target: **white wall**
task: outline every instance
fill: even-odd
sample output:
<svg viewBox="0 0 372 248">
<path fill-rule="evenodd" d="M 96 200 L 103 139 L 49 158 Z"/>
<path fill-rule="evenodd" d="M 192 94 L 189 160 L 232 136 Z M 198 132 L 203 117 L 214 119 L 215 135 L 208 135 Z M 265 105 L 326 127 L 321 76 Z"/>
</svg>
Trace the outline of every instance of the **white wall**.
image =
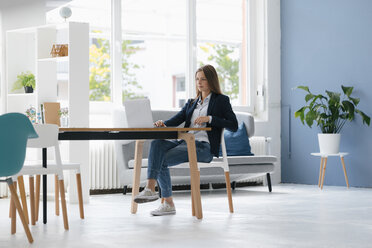
<svg viewBox="0 0 372 248">
<path fill-rule="evenodd" d="M 261 121 L 257 121 L 255 127 L 255 135 L 272 137 L 271 152 L 273 155 L 277 156 L 278 160 L 276 164 L 275 172 L 272 176 L 272 182 L 277 183 L 281 182 L 281 136 L 280 132 L 281 128 L 281 86 L 280 46 L 281 39 L 280 20 L 280 0 L 268 0 L 268 11 L 267 15 L 268 21 L 267 25 L 268 33 L 267 41 L 268 43 L 268 88 L 267 92 L 268 106 L 268 120 Z"/>
<path fill-rule="evenodd" d="M 45 0 L 33 0 L 22 4 L 16 5 L 6 8 L 0 9 L 0 32 L 1 36 L 0 43 L 0 72 L 1 76 L 0 83 L 0 114 L 5 112 L 6 108 L 6 92 L 7 92 L 5 80 L 6 80 L 5 69 L 6 69 L 5 60 L 6 55 L 5 50 L 6 31 L 13 29 L 28 27 L 40 25 L 44 25 L 46 22 L 45 13 L 46 11 Z"/>
</svg>

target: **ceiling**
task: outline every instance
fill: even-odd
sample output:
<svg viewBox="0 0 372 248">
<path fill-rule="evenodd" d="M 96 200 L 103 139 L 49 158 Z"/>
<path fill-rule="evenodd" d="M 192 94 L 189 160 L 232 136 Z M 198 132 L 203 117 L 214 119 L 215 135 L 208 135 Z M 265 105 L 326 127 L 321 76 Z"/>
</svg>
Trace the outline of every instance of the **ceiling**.
<svg viewBox="0 0 372 248">
<path fill-rule="evenodd" d="M 3 9 L 31 3 L 32 2 L 45 2 L 46 4 L 46 10 L 50 10 L 51 9 L 56 8 L 66 3 L 72 1 L 70 0 L 0 0 L 0 9 Z"/>
</svg>

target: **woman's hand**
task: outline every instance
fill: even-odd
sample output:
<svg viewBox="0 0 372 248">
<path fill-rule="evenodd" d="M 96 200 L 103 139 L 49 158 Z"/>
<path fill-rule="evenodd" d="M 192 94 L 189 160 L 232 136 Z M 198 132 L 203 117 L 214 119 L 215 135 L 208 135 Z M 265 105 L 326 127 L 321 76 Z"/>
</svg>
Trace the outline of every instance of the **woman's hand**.
<svg viewBox="0 0 372 248">
<path fill-rule="evenodd" d="M 200 124 L 205 123 L 209 122 L 209 116 L 200 116 L 202 117 L 198 117 L 194 122 L 195 125 L 202 125 Z"/>
<path fill-rule="evenodd" d="M 154 125 L 154 126 L 159 127 L 166 127 L 166 126 L 163 121 L 164 120 L 159 120 L 155 122 Z"/>
</svg>

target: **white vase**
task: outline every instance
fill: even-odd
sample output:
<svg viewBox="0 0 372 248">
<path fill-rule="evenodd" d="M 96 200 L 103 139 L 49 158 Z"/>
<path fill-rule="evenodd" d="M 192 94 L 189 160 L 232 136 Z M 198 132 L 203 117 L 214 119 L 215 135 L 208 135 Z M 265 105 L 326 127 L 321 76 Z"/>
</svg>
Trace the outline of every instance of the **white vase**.
<svg viewBox="0 0 372 248">
<path fill-rule="evenodd" d="M 339 134 L 329 134 L 319 133 L 318 135 L 318 139 L 319 143 L 320 153 L 325 154 L 335 154 L 339 153 L 339 148 L 341 135 Z"/>
</svg>

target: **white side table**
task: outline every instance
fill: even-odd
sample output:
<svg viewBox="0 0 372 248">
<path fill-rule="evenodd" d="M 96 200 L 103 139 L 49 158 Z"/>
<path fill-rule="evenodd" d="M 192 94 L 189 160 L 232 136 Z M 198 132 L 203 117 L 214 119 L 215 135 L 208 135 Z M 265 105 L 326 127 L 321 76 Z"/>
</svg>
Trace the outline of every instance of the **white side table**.
<svg viewBox="0 0 372 248">
<path fill-rule="evenodd" d="M 311 155 L 321 157 L 320 168 L 319 174 L 318 187 L 323 188 L 324 179 L 327 162 L 328 157 L 333 156 L 339 156 L 342 164 L 346 182 L 347 188 L 349 188 L 349 184 L 345 166 L 344 157 L 344 156 L 348 155 L 348 153 L 342 152 L 334 154 L 315 153 L 311 153 Z"/>
</svg>

